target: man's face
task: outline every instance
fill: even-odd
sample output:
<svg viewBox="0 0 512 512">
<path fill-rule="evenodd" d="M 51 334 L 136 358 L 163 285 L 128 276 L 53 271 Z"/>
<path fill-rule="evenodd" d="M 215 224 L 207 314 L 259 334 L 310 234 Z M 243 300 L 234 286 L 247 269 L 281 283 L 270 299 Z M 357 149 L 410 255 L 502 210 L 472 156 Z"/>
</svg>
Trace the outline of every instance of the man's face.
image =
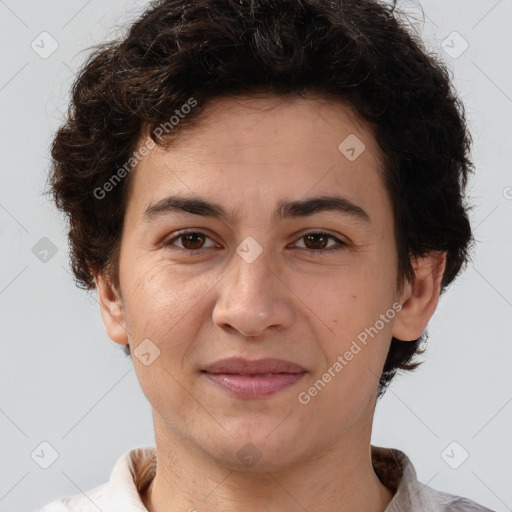
<svg viewBox="0 0 512 512">
<path fill-rule="evenodd" d="M 134 172 L 130 186 L 119 263 L 120 290 L 126 338 L 130 345 L 138 379 L 153 409 L 157 438 L 185 440 L 203 453 L 233 466 L 243 466 L 243 450 L 261 455 L 259 466 L 268 470 L 319 455 L 337 444 L 369 441 L 377 385 L 392 338 L 397 275 L 392 206 L 379 171 L 379 149 L 368 127 L 344 104 L 314 100 L 286 100 L 270 97 L 257 99 L 224 99 L 209 106 L 210 117 L 176 141 L 167 152 L 155 146 Z M 274 358 L 291 362 L 303 369 L 301 374 L 260 377 L 226 375 L 214 377 L 204 371 L 209 365 L 226 358 L 264 359 Z M 225 212 L 225 217 L 171 208 L 170 197 L 212 202 Z M 319 209 L 320 201 L 305 208 L 278 209 L 281 203 L 303 202 L 320 197 L 344 198 L 359 209 Z"/>
</svg>

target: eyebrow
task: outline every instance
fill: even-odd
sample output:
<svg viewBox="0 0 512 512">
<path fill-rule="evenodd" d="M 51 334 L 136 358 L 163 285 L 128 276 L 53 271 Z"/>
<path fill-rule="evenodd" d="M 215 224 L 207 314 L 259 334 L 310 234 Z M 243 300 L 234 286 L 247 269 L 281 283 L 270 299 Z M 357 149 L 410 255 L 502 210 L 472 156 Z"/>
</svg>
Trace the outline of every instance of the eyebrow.
<svg viewBox="0 0 512 512">
<path fill-rule="evenodd" d="M 357 221 L 361 221 L 365 223 L 371 223 L 370 217 L 365 210 L 348 199 L 340 196 L 328 196 L 324 195 L 295 201 L 283 201 L 278 204 L 273 216 L 276 221 L 288 218 L 308 217 L 321 212 L 333 212 L 350 217 Z M 228 222 L 237 218 L 234 214 L 229 215 L 221 205 L 202 198 L 181 196 L 169 196 L 157 202 L 146 209 L 143 217 L 145 221 L 150 221 L 155 218 L 174 212 L 182 212 L 221 219 Z"/>
</svg>

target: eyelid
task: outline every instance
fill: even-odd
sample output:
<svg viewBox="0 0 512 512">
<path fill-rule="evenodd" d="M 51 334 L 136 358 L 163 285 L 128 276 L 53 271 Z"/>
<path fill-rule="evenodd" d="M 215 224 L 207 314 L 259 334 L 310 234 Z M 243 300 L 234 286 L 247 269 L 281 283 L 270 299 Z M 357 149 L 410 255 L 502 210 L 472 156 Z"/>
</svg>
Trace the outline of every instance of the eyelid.
<svg viewBox="0 0 512 512">
<path fill-rule="evenodd" d="M 188 228 L 177 232 L 172 234 L 172 236 L 163 240 L 161 244 L 163 246 L 174 246 L 175 244 L 171 242 L 173 242 L 185 235 L 190 234 L 190 233 L 204 235 L 204 237 L 209 239 L 216 243 L 214 239 L 209 235 L 205 231 L 203 228 L 193 229 Z M 202 251 L 206 249 L 211 249 L 215 247 L 209 247 L 197 249 L 186 249 L 182 247 L 176 246 L 178 250 L 181 250 L 189 253 L 193 253 L 198 251 Z"/>
<path fill-rule="evenodd" d="M 298 233 L 294 234 L 295 243 L 301 240 L 308 235 L 323 235 L 336 241 L 336 245 L 322 249 L 309 249 L 305 247 L 297 247 L 298 250 L 312 254 L 320 255 L 327 252 L 330 252 L 345 248 L 350 244 L 341 237 L 321 228 L 310 228 L 306 230 Z M 207 250 L 215 248 L 213 247 L 204 247 L 197 249 L 188 249 L 175 245 L 173 242 L 183 236 L 190 233 L 198 234 L 202 235 L 216 243 L 214 239 L 202 228 L 188 228 L 174 233 L 171 238 L 165 239 L 162 243 L 163 246 L 174 246 L 181 251 L 193 254 L 197 252 Z"/>
<path fill-rule="evenodd" d="M 309 235 L 323 235 L 336 241 L 335 245 L 322 249 L 309 249 L 305 247 L 297 247 L 298 250 L 302 251 L 314 256 L 317 255 L 319 256 L 323 254 L 347 248 L 349 243 L 341 238 L 344 238 L 334 234 L 321 228 L 315 229 L 310 229 L 306 231 L 298 233 L 295 237 L 299 241 L 305 237 Z"/>
<path fill-rule="evenodd" d="M 340 234 L 331 232 L 331 231 L 321 228 L 308 228 L 307 230 L 301 231 L 294 235 L 294 239 L 299 239 L 311 234 L 320 235 L 324 235 L 336 239 L 338 242 L 347 244 L 349 243 L 347 238 Z"/>
</svg>

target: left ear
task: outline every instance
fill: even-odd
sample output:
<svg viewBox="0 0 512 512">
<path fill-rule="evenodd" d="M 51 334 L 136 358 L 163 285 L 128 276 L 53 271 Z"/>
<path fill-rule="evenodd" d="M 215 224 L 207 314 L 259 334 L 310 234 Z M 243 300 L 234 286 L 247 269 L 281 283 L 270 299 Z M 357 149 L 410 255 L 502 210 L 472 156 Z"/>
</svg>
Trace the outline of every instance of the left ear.
<svg viewBox="0 0 512 512">
<path fill-rule="evenodd" d="M 424 332 L 430 319 L 435 311 L 438 303 L 441 291 L 441 282 L 446 264 L 446 252 L 433 251 L 424 256 L 413 258 L 412 264 L 415 276 L 413 281 L 406 284 L 400 300 L 402 308 L 396 315 L 392 333 L 393 337 L 403 341 L 412 341 L 418 339 Z"/>
</svg>

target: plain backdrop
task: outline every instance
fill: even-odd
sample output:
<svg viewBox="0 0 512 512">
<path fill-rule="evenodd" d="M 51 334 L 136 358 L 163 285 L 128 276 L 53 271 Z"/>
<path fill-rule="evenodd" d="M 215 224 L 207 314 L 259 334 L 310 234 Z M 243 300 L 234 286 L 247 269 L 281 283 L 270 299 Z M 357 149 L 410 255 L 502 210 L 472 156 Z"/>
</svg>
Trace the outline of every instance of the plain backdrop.
<svg viewBox="0 0 512 512">
<path fill-rule="evenodd" d="M 48 145 L 65 112 L 70 84 L 87 48 L 115 35 L 115 29 L 141 12 L 146 2 L 119 0 L 0 0 L 0 111 L 1 115 L 0 212 L 0 310 L 1 314 L 0 401 L 0 512 L 31 511 L 60 497 L 76 494 L 106 482 L 117 459 L 130 448 L 154 443 L 150 408 L 138 385 L 131 363 L 105 333 L 95 297 L 75 287 L 70 273 L 64 220 L 43 193 L 49 162 Z M 511 461 L 512 457 L 512 350 L 510 328 L 512 313 L 512 174 L 511 169 L 512 63 L 512 0 L 430 0 L 419 3 L 403 0 L 398 4 L 417 16 L 415 25 L 429 48 L 447 62 L 471 124 L 477 173 L 470 183 L 471 217 L 477 243 L 471 265 L 442 298 L 429 328 L 430 338 L 424 364 L 414 373 L 398 377 L 377 406 L 372 444 L 402 449 L 411 459 L 422 482 L 436 489 L 468 497 L 496 511 L 512 511 Z M 46 461 L 36 455 L 45 452 Z"/>
</svg>

